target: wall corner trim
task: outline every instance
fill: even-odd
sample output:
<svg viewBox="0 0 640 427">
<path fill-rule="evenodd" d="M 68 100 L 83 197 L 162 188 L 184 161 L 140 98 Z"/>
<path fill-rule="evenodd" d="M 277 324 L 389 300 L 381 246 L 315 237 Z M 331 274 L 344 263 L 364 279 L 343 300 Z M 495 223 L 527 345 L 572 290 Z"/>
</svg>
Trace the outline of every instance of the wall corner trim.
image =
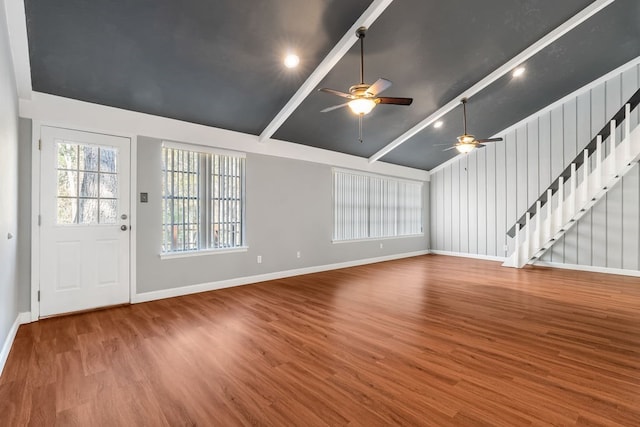
<svg viewBox="0 0 640 427">
<path fill-rule="evenodd" d="M 140 303 L 209 291 L 279 279 L 301 275 L 314 273 L 369 264 L 430 254 L 430 251 L 425 250 L 373 258 L 363 259 L 345 262 L 289 270 L 244 277 L 236 278 L 213 282 L 204 283 L 142 293 L 138 293 L 132 297 L 132 303 Z"/>
<path fill-rule="evenodd" d="M 0 351 L 0 376 L 2 373 L 5 365 L 15 338 L 19 327 L 21 324 L 25 324 L 31 322 L 31 312 L 20 312 L 11 327 L 7 336 L 4 342 Z"/>
</svg>

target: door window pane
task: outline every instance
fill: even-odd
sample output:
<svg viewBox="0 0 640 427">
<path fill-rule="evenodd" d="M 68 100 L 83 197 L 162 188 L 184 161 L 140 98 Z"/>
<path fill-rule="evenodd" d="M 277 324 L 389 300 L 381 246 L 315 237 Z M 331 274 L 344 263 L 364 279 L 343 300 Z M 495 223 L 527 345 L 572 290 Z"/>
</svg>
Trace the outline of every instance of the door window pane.
<svg viewBox="0 0 640 427">
<path fill-rule="evenodd" d="M 117 175 L 113 174 L 109 174 L 101 173 L 99 187 L 100 187 L 99 194 L 100 198 L 117 198 Z"/>
<path fill-rule="evenodd" d="M 117 153 L 117 149 L 111 148 L 101 147 L 100 152 L 100 172 L 109 172 L 114 173 L 117 171 L 116 167 Z"/>
<path fill-rule="evenodd" d="M 80 144 L 67 141 L 57 141 L 57 224 L 115 224 L 118 211 L 118 202 L 117 149 L 112 147 L 102 147 L 86 144 Z"/>
<path fill-rule="evenodd" d="M 117 217 L 117 205 L 116 200 L 100 200 L 99 205 L 100 208 L 99 213 L 99 223 L 104 224 L 115 224 Z"/>
<path fill-rule="evenodd" d="M 77 170 L 78 166 L 77 162 L 78 154 L 78 147 L 76 144 L 72 144 L 62 142 L 58 143 L 57 157 L 58 165 L 58 169 L 62 169 Z"/>
<path fill-rule="evenodd" d="M 80 164 L 80 170 L 91 171 L 98 171 L 98 163 L 99 149 L 97 146 L 87 145 L 80 145 L 80 158 L 79 156 Z"/>
<path fill-rule="evenodd" d="M 94 224 L 98 223 L 98 203 L 97 199 L 79 199 L 79 207 L 78 224 Z"/>
<path fill-rule="evenodd" d="M 77 195 L 78 171 L 62 170 L 58 170 L 58 197 L 76 197 Z"/>
<path fill-rule="evenodd" d="M 73 198 L 58 198 L 57 203 L 57 224 L 71 224 L 76 223 L 77 199 Z"/>
<path fill-rule="evenodd" d="M 97 198 L 98 194 L 98 174 L 89 172 L 80 172 L 79 176 L 80 182 L 79 188 L 80 194 L 79 192 L 80 197 L 89 198 Z"/>
</svg>

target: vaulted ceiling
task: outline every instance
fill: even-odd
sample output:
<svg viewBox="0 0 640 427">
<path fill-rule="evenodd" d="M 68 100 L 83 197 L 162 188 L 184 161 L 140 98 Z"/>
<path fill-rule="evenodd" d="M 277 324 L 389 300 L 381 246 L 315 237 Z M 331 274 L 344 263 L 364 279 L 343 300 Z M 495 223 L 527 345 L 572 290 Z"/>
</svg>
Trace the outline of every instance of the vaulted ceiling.
<svg viewBox="0 0 640 427">
<path fill-rule="evenodd" d="M 452 106 L 464 93 L 469 95 L 469 130 L 478 137 L 488 137 L 640 55 L 640 2 L 636 0 L 597 1 L 583 0 L 393 0 L 272 0 L 266 1 L 209 0 L 25 0 L 32 84 L 35 91 L 252 134 L 291 142 L 428 170 L 456 155 L 455 151 L 442 151 L 462 133 L 461 108 Z M 369 24 L 365 40 L 365 82 L 370 83 L 383 76 L 394 83 L 383 95 L 415 98 L 411 106 L 378 105 L 364 120 L 364 143 L 359 143 L 357 119 L 346 107 L 321 114 L 322 109 L 345 101 L 315 89 L 325 86 L 347 92 L 350 86 L 359 82 L 359 47 L 354 29 L 363 23 Z M 524 56 L 525 75 L 515 79 L 510 72 L 493 73 L 527 49 L 534 54 Z M 300 67 L 289 70 L 282 65 L 283 55 L 291 49 L 301 57 Z M 570 27 L 566 23 L 598 4 L 597 13 Z M 424 126 L 437 118 L 445 123 L 442 127 Z M 548 34 L 562 27 L 569 29 L 550 39 Z M 544 49 L 531 49 L 547 39 Z M 398 146 L 386 153 L 385 148 L 393 142 Z M 477 87 L 488 75 L 494 78 Z M 273 123 L 275 117 L 283 117 L 282 123 Z"/>
</svg>

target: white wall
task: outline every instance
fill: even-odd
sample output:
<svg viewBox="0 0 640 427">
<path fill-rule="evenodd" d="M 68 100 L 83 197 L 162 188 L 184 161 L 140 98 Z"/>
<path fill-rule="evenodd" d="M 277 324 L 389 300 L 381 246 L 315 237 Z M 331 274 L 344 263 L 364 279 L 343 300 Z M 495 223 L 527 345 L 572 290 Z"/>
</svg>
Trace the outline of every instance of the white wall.
<svg viewBox="0 0 640 427">
<path fill-rule="evenodd" d="M 453 162 L 433 172 L 431 178 L 431 248 L 435 250 L 503 257 L 513 252 L 513 240 L 507 236 L 506 232 L 606 123 L 606 122 L 640 86 L 640 67 L 636 61 L 587 91 L 580 91 L 552 108 L 535 114 L 501 135 L 505 140 L 456 158 Z M 566 234 L 543 259 L 557 263 L 634 270 L 640 270 L 640 173 L 637 165 L 620 183 Z M 638 109 L 633 114 L 632 127 L 638 124 Z"/>
<path fill-rule="evenodd" d="M 17 92 L 13 70 L 5 12 L 4 0 L 0 0 L 0 349 L 6 343 L 18 314 L 17 248 L 18 216 L 18 105 Z M 3 364 L 0 359 L 0 371 Z"/>
</svg>

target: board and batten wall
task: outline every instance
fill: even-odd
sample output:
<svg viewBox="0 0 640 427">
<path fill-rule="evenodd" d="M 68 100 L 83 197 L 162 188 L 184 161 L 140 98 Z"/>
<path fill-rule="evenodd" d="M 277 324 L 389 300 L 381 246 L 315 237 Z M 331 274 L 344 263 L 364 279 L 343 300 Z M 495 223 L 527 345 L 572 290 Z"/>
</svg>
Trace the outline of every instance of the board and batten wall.
<svg viewBox="0 0 640 427">
<path fill-rule="evenodd" d="M 467 155 L 461 155 L 431 173 L 431 250 L 500 259 L 510 255 L 514 249 L 514 242 L 506 233 L 525 212 L 640 86 L 640 66 L 636 60 L 595 85 L 590 85 L 565 98 L 551 108 L 544 109 L 498 135 L 503 137 L 504 141 L 488 145 Z M 603 198 L 544 255 L 541 261 L 558 265 L 595 267 L 617 270 L 640 271 L 640 169 L 637 164 Z M 632 115 L 632 129 L 638 125 L 640 115 L 637 108 Z"/>
</svg>

